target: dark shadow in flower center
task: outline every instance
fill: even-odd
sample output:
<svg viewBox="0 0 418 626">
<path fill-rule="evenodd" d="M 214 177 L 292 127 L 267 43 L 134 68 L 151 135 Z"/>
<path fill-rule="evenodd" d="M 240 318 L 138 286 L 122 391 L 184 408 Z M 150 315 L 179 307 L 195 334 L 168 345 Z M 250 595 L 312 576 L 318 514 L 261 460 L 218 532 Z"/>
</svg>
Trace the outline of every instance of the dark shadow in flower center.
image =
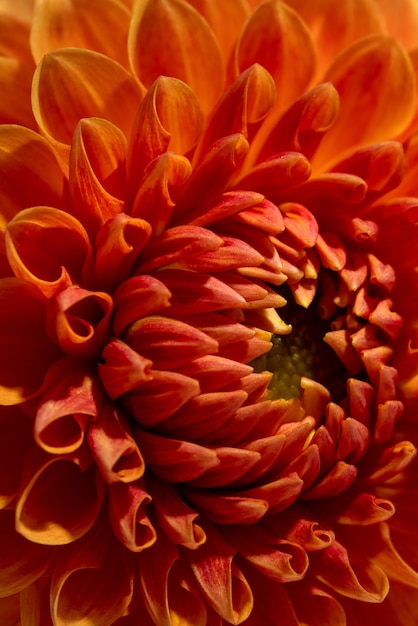
<svg viewBox="0 0 418 626">
<path fill-rule="evenodd" d="M 333 318 L 324 320 L 320 318 L 318 303 L 320 298 L 318 294 L 307 309 L 296 304 L 289 290 L 281 288 L 280 292 L 287 300 L 287 305 L 278 311 L 280 315 L 287 323 L 292 325 L 292 332 L 287 335 L 274 335 L 272 340 L 273 346 L 270 352 L 255 360 L 251 364 L 256 372 L 270 371 L 273 375 L 269 388 L 269 399 L 282 399 L 300 398 L 301 388 L 301 378 L 306 377 L 316 381 L 326 387 L 330 393 L 332 401 L 339 403 L 346 394 L 346 383 L 348 375 L 345 367 L 330 346 L 326 344 L 323 338 L 326 333 L 331 330 L 330 325 Z"/>
</svg>

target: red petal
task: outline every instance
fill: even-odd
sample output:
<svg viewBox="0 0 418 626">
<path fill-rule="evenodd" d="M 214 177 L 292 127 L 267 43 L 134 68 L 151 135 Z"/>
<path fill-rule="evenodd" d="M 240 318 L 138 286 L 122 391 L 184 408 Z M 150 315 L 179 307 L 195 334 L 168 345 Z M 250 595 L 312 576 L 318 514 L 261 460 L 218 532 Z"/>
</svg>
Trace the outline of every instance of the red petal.
<svg viewBox="0 0 418 626">
<path fill-rule="evenodd" d="M 102 406 L 98 417 L 90 426 L 88 434 L 88 443 L 95 459 L 97 465 L 105 481 L 109 484 L 119 481 L 129 483 L 138 479 L 143 475 L 145 468 L 143 458 L 133 437 L 127 420 L 122 413 L 110 406 Z"/>
<path fill-rule="evenodd" d="M 112 400 L 134 389 L 146 381 L 152 380 L 153 376 L 150 370 L 152 363 L 150 360 L 144 358 L 134 351 L 121 341 L 117 339 L 112 339 L 105 347 L 102 356 L 104 363 L 99 363 L 98 367 L 101 379 L 106 390 Z"/>
<path fill-rule="evenodd" d="M 125 484 L 118 482 L 111 485 L 109 491 L 109 515 L 113 530 L 118 539 L 132 552 L 139 552 L 152 546 L 155 542 L 157 538 L 155 530 L 147 516 L 146 509 L 147 505 L 151 502 L 151 497 L 140 482 Z"/>
<path fill-rule="evenodd" d="M 0 594 L 2 597 L 11 595 L 19 592 L 45 574 L 56 552 L 50 546 L 42 546 L 27 540 L 16 532 L 15 527 L 14 512 L 9 510 L 0 511 L 0 540 L 2 559 L 2 566 L 0 572 Z"/>
<path fill-rule="evenodd" d="M 50 341 L 46 333 L 47 311 L 46 301 L 40 292 L 34 287 L 28 283 L 15 278 L 7 278 L 0 281 L 0 351 L 2 355 L 0 369 L 0 396 L 1 404 L 6 405 L 19 404 L 35 394 L 41 387 L 49 367 L 58 356 L 58 350 Z"/>
<path fill-rule="evenodd" d="M 32 423 L 26 414 L 17 407 L 1 407 L 0 412 L 1 431 L 0 432 L 0 508 L 2 509 L 10 503 L 14 498 L 18 490 L 22 476 L 24 459 L 32 440 Z"/>
</svg>

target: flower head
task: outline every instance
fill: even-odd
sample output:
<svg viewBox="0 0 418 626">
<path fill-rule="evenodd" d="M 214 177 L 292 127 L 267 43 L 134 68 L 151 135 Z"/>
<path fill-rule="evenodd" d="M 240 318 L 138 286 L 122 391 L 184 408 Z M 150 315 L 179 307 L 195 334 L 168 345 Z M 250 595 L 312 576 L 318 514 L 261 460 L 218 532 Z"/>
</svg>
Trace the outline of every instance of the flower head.
<svg viewBox="0 0 418 626">
<path fill-rule="evenodd" d="M 294 0 L 105 0 L 24 0 L 1 4 L 0 143 L 0 504 L 0 614 L 5 626 L 112 626 L 219 626 L 231 624 L 299 626 L 356 626 L 371 621 L 390 626 L 414 624 L 417 618 L 418 556 L 413 541 L 418 513 L 414 500 L 418 378 L 417 111 L 416 92 L 418 9 L 415 0 L 338 2 Z"/>
</svg>

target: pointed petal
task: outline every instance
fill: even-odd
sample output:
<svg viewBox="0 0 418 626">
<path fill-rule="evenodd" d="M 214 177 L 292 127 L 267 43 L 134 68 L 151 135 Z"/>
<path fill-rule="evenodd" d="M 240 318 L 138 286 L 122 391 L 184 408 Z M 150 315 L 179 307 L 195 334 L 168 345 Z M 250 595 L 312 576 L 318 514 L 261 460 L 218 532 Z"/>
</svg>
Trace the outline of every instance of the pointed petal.
<svg viewBox="0 0 418 626">
<path fill-rule="evenodd" d="M 376 35 L 355 42 L 338 57 L 327 73 L 325 79 L 333 83 L 340 96 L 340 112 L 336 122 L 324 138 L 314 159 L 314 163 L 322 168 L 326 165 L 335 164 L 335 154 L 339 159 L 350 152 L 367 144 L 390 139 L 401 133 L 411 120 L 415 109 L 416 96 L 414 71 L 408 55 L 396 41 L 390 38 Z M 368 84 L 368 90 L 364 89 L 364 84 Z"/>
<path fill-rule="evenodd" d="M 57 158 L 50 146 L 42 137 L 27 128 L 5 124 L 0 127 L 0 200 L 1 206 L 0 225 L 4 225 L 22 209 L 38 205 L 60 206 L 63 183 L 63 175 L 58 163 Z"/>
<path fill-rule="evenodd" d="M 149 163 L 162 154 L 168 151 L 181 155 L 185 155 L 193 149 L 197 142 L 203 126 L 203 116 L 198 99 L 188 85 L 175 78 L 160 75 L 151 86 L 140 106 L 135 121 L 130 140 L 127 166 L 130 184 L 132 189 L 142 177 L 145 169 Z"/>
<path fill-rule="evenodd" d="M 123 211 L 124 205 L 123 199 L 126 185 L 125 172 L 126 138 L 117 127 L 106 120 L 95 118 L 81 119 L 75 130 L 71 148 L 69 166 L 69 175 L 70 191 L 72 200 L 71 209 L 72 215 L 79 219 L 88 232 L 94 237 L 98 229 L 109 219 Z"/>
<path fill-rule="evenodd" d="M 11 124 L 18 124 L 36 130 L 36 124 L 32 110 L 30 97 L 32 77 L 33 72 L 27 66 L 15 59 L 4 57 L 0 57 L 0 88 L 2 95 L 0 103 L 0 123 Z"/>
<path fill-rule="evenodd" d="M 308 29 L 295 11 L 282 2 L 275 1 L 262 3 L 250 16 L 239 39 L 236 52 L 236 67 L 239 73 L 257 62 L 269 71 L 276 84 L 278 100 L 277 105 L 282 109 L 290 103 L 301 94 L 312 78 L 315 67 L 315 53 L 313 43 Z"/>
<path fill-rule="evenodd" d="M 47 54 L 43 57 L 34 74 L 32 90 L 32 104 L 35 118 L 42 131 L 56 143 L 70 145 L 74 131 L 80 119 L 88 117 L 98 117 L 106 119 L 117 126 L 125 135 L 129 136 L 138 107 L 142 99 L 142 90 L 127 71 L 115 61 L 99 53 L 88 50 L 73 48 L 65 48 Z"/>
<path fill-rule="evenodd" d="M 47 311 L 47 304 L 41 293 L 34 287 L 28 283 L 15 278 L 5 278 L 0 281 L 0 350 L 2 357 L 0 363 L 0 400 L 2 405 L 9 405 L 18 404 L 34 395 L 41 387 L 48 369 L 58 355 L 57 347 L 51 343 L 46 333 Z"/>
<path fill-rule="evenodd" d="M 149 87 L 158 76 L 163 75 L 178 78 L 188 84 L 196 94 L 205 112 L 210 110 L 223 88 L 224 80 L 224 67 L 218 44 L 208 24 L 196 10 L 183 0 L 165 0 L 147 1 L 135 4 L 128 41 L 128 49 L 131 65 L 136 75 L 145 86 Z M 160 42 L 160 35 L 164 32 L 164 47 Z"/>
<path fill-rule="evenodd" d="M 31 32 L 31 50 L 37 64 L 46 53 L 62 48 L 75 47 L 90 49 L 102 53 L 124 65 L 128 65 L 126 42 L 129 26 L 130 15 L 129 11 L 122 3 L 115 0 L 110 0 L 105 4 L 97 0 L 93 0 L 86 4 L 83 0 L 42 0 L 37 2 Z"/>
</svg>

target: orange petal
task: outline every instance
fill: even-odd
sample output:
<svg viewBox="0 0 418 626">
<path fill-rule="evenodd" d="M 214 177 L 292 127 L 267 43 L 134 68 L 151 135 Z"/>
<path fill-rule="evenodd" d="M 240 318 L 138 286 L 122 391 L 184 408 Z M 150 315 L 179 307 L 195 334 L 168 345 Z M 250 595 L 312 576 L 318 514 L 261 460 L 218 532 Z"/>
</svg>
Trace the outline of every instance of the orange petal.
<svg viewBox="0 0 418 626">
<path fill-rule="evenodd" d="M 237 495 L 225 495 L 222 491 L 210 490 L 202 490 L 189 487 L 184 487 L 184 492 L 187 497 L 206 519 L 217 524 L 253 524 L 265 516 L 269 508 L 266 500 Z"/>
<path fill-rule="evenodd" d="M 394 39 L 377 35 L 372 35 L 353 44 L 337 58 L 327 73 L 325 79 L 333 83 L 340 96 L 340 112 L 337 120 L 324 138 L 314 158 L 314 164 L 323 168 L 334 164 L 350 152 L 367 144 L 388 140 L 399 135 L 411 120 L 415 111 L 416 94 L 414 70 L 410 58 L 401 46 Z"/>
<path fill-rule="evenodd" d="M 215 34 L 226 64 L 228 62 L 241 29 L 249 14 L 248 3 L 244 0 L 231 0 L 227 2 L 223 0 L 187 0 L 206 20 Z"/>
<path fill-rule="evenodd" d="M 153 504 L 160 524 L 165 534 L 171 542 L 177 545 L 182 545 L 188 549 L 195 549 L 200 545 L 204 543 L 206 539 L 206 534 L 197 522 L 198 514 L 189 507 L 183 500 L 182 496 L 176 486 L 160 480 L 151 474 L 147 479 L 152 494 Z"/>
<path fill-rule="evenodd" d="M 309 0 L 285 0 L 287 4 L 293 7 L 307 24 L 313 37 L 318 54 L 318 68 L 317 75 L 322 75 L 325 70 L 333 61 L 339 52 L 356 40 L 371 34 L 385 32 L 385 25 L 381 15 L 374 5 L 372 0 L 342 0 L 337 4 L 332 0 L 317 0 L 313 3 Z M 336 36 L 330 36 L 331 32 Z"/>
<path fill-rule="evenodd" d="M 382 602 L 389 591 L 389 583 L 385 574 L 381 568 L 371 564 L 359 566 L 360 573 L 358 577 L 352 567 L 346 549 L 336 541 L 330 546 L 316 554 L 318 560 L 316 572 L 317 578 L 328 585 L 335 591 L 347 597 L 368 602 Z"/>
<path fill-rule="evenodd" d="M 398 0 L 395 4 L 389 0 L 372 0 L 384 18 L 385 24 L 389 34 L 395 37 L 408 49 L 415 47 L 418 43 L 418 8 L 414 0 Z"/>
<path fill-rule="evenodd" d="M 127 71 L 121 65 L 99 53 L 88 50 L 73 48 L 66 48 L 46 54 L 37 67 L 34 76 L 32 90 L 32 105 L 35 118 L 43 133 L 49 137 L 59 146 L 63 144 L 70 145 L 75 128 L 81 118 L 96 117 L 104 118 L 116 125 L 125 135 L 129 136 L 136 113 L 143 96 L 142 90 Z"/>
<path fill-rule="evenodd" d="M 60 48 L 76 47 L 89 49 L 102 53 L 128 67 L 128 61 L 126 47 L 126 41 L 129 28 L 130 12 L 124 5 L 116 0 L 110 0 L 105 4 L 97 0 L 93 0 L 86 4 L 83 0 L 42 0 L 37 2 L 31 32 L 31 51 L 37 64 L 45 54 Z"/>
<path fill-rule="evenodd" d="M 38 407 L 33 428 L 35 441 L 45 450 L 50 453 L 63 454 L 73 452 L 81 446 L 89 423 L 97 417 L 98 411 L 97 400 L 95 396 L 97 392 L 97 386 L 87 371 L 80 371 L 78 363 L 61 361 L 60 367 L 50 370 L 46 383 L 47 388 Z"/>
<path fill-rule="evenodd" d="M 250 586 L 242 573 L 233 561 L 235 551 L 212 525 L 206 532 L 208 540 L 196 550 L 187 553 L 196 580 L 206 600 L 221 617 L 229 623 L 234 624 L 242 623 L 250 615 L 253 604 L 253 596 Z"/>
<path fill-rule="evenodd" d="M 163 75 L 178 78 L 186 83 L 193 89 L 206 113 L 211 109 L 223 88 L 225 70 L 217 41 L 208 24 L 196 10 L 183 0 L 161 0 L 153 1 L 148 0 L 137 4 L 134 9 L 128 41 L 128 51 L 132 67 L 139 80 L 149 87 L 159 75 Z M 164 33 L 164 46 L 161 46 L 161 33 Z"/>
<path fill-rule="evenodd" d="M 46 545 L 61 545 L 70 543 L 81 537 L 93 526 L 102 505 L 105 494 L 105 485 L 91 461 L 87 448 L 81 448 L 72 455 L 54 456 L 35 448 L 32 454 L 26 458 L 25 474 L 16 503 L 16 528 L 19 533 L 33 542 Z"/>
<path fill-rule="evenodd" d="M 185 155 L 194 148 L 200 136 L 203 124 L 203 115 L 197 98 L 189 86 L 176 78 L 161 76 L 155 80 L 142 101 L 137 114 L 131 136 L 128 157 L 128 175 L 131 185 L 134 189 L 143 175 L 146 166 L 157 157 L 168 151 L 181 155 Z"/>
<path fill-rule="evenodd" d="M 29 67 L 33 67 L 33 60 L 29 44 L 30 27 L 30 23 L 24 19 L 21 11 L 14 5 L 12 9 L 12 14 L 5 13 L 3 4 L 2 4 L 0 16 L 0 31 L 2 34 L 0 45 L 0 55 L 6 57 L 11 57 L 23 63 Z"/>
<path fill-rule="evenodd" d="M 276 92 L 274 83 L 268 72 L 260 64 L 255 64 L 243 71 L 219 102 L 212 114 L 201 143 L 198 148 L 198 154 L 205 154 L 217 140 L 238 133 L 248 138 L 250 131 L 266 117 L 275 102 Z"/>
<path fill-rule="evenodd" d="M 0 88 L 2 95 L 0 103 L 0 123 L 11 124 L 18 124 L 35 130 L 37 128 L 31 107 L 30 97 L 32 77 L 33 71 L 15 59 L 4 57 L 0 57 Z"/>
<path fill-rule="evenodd" d="M 157 235 L 164 231 L 170 222 L 176 206 L 173 197 L 189 178 L 192 170 L 191 165 L 187 158 L 171 153 L 163 153 L 149 164 L 145 170 L 144 175 L 139 185 L 134 201 L 131 213 L 133 217 L 139 217 L 149 222 L 153 229 L 153 233 Z"/>
<path fill-rule="evenodd" d="M 19 592 L 43 575 L 47 570 L 56 552 L 50 546 L 42 546 L 29 541 L 16 532 L 14 525 L 14 512 L 10 510 L 5 510 L 0 512 L 0 540 L 2 559 L 2 566 L 0 572 L 0 597 L 9 596 Z"/>
<path fill-rule="evenodd" d="M 144 461 L 136 443 L 132 437 L 130 428 L 125 416 L 110 405 L 101 408 L 98 418 L 90 426 L 88 434 L 88 442 L 98 467 L 103 477 L 108 484 L 120 481 L 125 483 L 129 483 L 141 478 L 145 470 Z"/>
<path fill-rule="evenodd" d="M 152 499 L 139 480 L 136 482 L 126 484 L 119 482 L 114 483 L 110 486 L 109 493 L 109 515 L 113 530 L 118 539 L 132 552 L 139 552 L 152 546 L 155 542 L 157 538 L 156 532 L 147 515 L 146 508 Z"/>
<path fill-rule="evenodd" d="M 0 351 L 2 355 L 0 371 L 0 400 L 2 405 L 9 405 L 18 404 L 33 396 L 41 387 L 48 369 L 58 355 L 58 350 L 50 341 L 46 333 L 47 311 L 46 301 L 38 290 L 28 283 L 15 278 L 5 278 L 0 281 Z"/>
<path fill-rule="evenodd" d="M 80 282 L 84 267 L 91 252 L 90 242 L 86 233 L 80 222 L 70 215 L 58 209 L 47 207 L 35 207 L 22 211 L 9 222 L 6 231 L 6 248 L 9 262 L 15 274 L 37 286 L 47 297 L 51 297 L 59 290 L 70 285 L 72 281 Z"/>
<path fill-rule="evenodd" d="M 17 407 L 0 407 L 0 414 L 1 427 L 0 436 L 0 507 L 1 509 L 8 505 L 14 498 L 18 490 L 22 476 L 24 459 L 32 440 L 32 427 L 30 418 L 22 411 Z"/>
<path fill-rule="evenodd" d="M 110 317 L 112 310 L 112 301 L 110 295 L 104 292 L 92 292 L 73 285 L 61 291 L 55 296 L 52 306 L 51 326 L 58 343 L 64 351 L 71 356 L 89 358 L 97 356 L 101 351 L 108 337 L 110 328 Z"/>
<path fill-rule="evenodd" d="M 132 598 L 133 590 L 133 574 L 129 559 L 124 558 L 125 554 L 121 545 L 113 539 L 109 531 L 103 532 L 96 526 L 90 533 L 61 552 L 52 579 L 50 596 L 52 620 L 56 626 L 67 626 L 71 624 L 94 623 L 104 626 L 111 626 L 126 610 Z"/>
<path fill-rule="evenodd" d="M 308 29 L 295 11 L 280 1 L 272 0 L 261 4 L 252 14 L 246 24 L 237 44 L 236 55 L 236 62 L 237 74 L 241 72 L 257 62 L 269 71 L 275 82 L 278 96 L 277 105 L 282 109 L 287 106 L 302 93 L 312 78 L 316 61 L 313 43 Z"/>
<path fill-rule="evenodd" d="M 139 218 L 133 218 L 123 213 L 118 213 L 104 224 L 97 234 L 95 245 L 96 250 L 94 271 L 97 282 L 106 291 L 111 292 L 127 278 L 133 265 L 149 240 L 152 230 L 148 222 Z"/>
<path fill-rule="evenodd" d="M 63 183 L 63 175 L 54 152 L 46 141 L 36 133 L 24 127 L 4 124 L 0 128 L 0 196 L 1 206 L 0 225 L 5 225 L 19 210 L 38 205 L 60 206 Z"/>
<path fill-rule="evenodd" d="M 88 118 L 80 121 L 75 130 L 70 154 L 69 169 L 69 182 L 72 201 L 71 212 L 81 222 L 88 232 L 94 235 L 100 226 L 109 219 L 123 211 L 124 205 L 123 199 L 126 191 L 125 157 L 126 153 L 126 138 L 120 130 L 108 121 L 97 118 Z"/>
</svg>

